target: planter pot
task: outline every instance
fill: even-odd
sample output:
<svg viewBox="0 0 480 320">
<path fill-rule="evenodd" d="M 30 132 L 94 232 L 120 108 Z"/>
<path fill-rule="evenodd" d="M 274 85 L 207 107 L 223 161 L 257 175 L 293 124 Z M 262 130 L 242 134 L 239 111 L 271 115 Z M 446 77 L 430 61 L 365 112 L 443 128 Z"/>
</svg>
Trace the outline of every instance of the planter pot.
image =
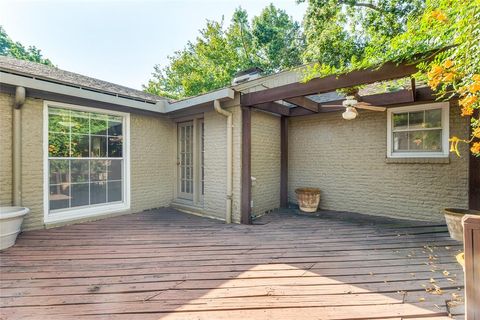
<svg viewBox="0 0 480 320">
<path fill-rule="evenodd" d="M 474 210 L 460 209 L 452 208 L 448 208 L 444 210 L 444 214 L 448 229 L 451 238 L 463 242 L 463 230 L 462 219 L 466 214 L 473 215 L 480 215 L 480 211 Z"/>
<path fill-rule="evenodd" d="M 14 245 L 18 234 L 19 234 L 22 222 L 24 217 L 30 210 L 30 209 L 22 207 L 0 207 L 0 250 L 8 248 Z"/>
<path fill-rule="evenodd" d="M 295 190 L 297 197 L 298 204 L 301 211 L 311 213 L 316 212 L 318 208 L 320 200 L 320 189 L 316 188 L 299 188 Z"/>
</svg>

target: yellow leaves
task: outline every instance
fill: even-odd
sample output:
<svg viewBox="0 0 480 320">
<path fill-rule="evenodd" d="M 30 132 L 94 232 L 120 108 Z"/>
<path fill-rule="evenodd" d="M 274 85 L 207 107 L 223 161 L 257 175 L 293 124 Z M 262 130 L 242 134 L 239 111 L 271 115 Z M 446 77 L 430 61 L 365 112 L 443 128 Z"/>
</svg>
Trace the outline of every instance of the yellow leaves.
<svg viewBox="0 0 480 320">
<path fill-rule="evenodd" d="M 473 154 L 478 155 L 480 154 L 480 142 L 475 142 L 470 149 L 470 150 Z"/>
<path fill-rule="evenodd" d="M 454 64 L 454 62 L 452 60 L 448 59 L 444 61 L 443 65 L 446 69 L 451 68 Z"/>
<path fill-rule="evenodd" d="M 431 12 L 430 17 L 438 21 L 442 22 L 446 22 L 448 19 L 446 15 L 440 10 L 435 10 Z"/>
<path fill-rule="evenodd" d="M 458 143 L 462 140 L 455 136 L 453 136 L 453 137 L 449 139 L 450 145 L 450 152 L 455 152 L 458 157 L 460 157 L 460 153 L 458 149 Z"/>
<path fill-rule="evenodd" d="M 477 127 L 473 129 L 472 136 L 476 138 L 480 138 L 480 127 Z"/>
<path fill-rule="evenodd" d="M 475 82 L 471 84 L 472 85 L 467 86 L 467 90 L 471 93 L 473 94 L 479 91 L 480 91 L 480 82 Z"/>
<path fill-rule="evenodd" d="M 472 79 L 476 82 L 480 83 L 480 74 L 476 74 L 472 76 Z"/>
<path fill-rule="evenodd" d="M 459 101 L 459 105 L 462 106 L 462 116 L 471 116 L 473 113 L 473 104 L 474 104 L 478 101 L 478 97 L 474 95 L 469 95 L 463 98 Z"/>
<path fill-rule="evenodd" d="M 444 276 L 447 276 L 451 273 L 449 271 L 445 270 L 442 272 Z"/>
</svg>

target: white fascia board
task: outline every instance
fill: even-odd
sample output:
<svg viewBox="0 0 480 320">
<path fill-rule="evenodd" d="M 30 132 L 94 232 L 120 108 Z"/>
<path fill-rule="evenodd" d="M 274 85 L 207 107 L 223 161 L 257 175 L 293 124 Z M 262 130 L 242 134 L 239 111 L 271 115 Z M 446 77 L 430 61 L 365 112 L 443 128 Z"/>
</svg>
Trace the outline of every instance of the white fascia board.
<svg viewBox="0 0 480 320">
<path fill-rule="evenodd" d="M 176 102 L 170 103 L 165 106 L 165 112 L 171 112 L 187 108 L 192 107 L 206 103 L 216 100 L 222 101 L 229 100 L 233 100 L 235 96 L 235 91 L 230 88 L 223 88 L 223 89 L 197 96 Z"/>
<path fill-rule="evenodd" d="M 27 88 L 35 89 L 59 94 L 71 96 L 93 100 L 108 103 L 114 104 L 137 109 L 161 113 L 165 113 L 165 107 L 166 101 L 160 101 L 155 104 L 148 103 L 102 93 L 80 88 L 45 81 L 28 77 L 20 76 L 4 72 L 0 72 L 0 83 L 3 83 L 15 86 L 21 86 Z"/>
</svg>

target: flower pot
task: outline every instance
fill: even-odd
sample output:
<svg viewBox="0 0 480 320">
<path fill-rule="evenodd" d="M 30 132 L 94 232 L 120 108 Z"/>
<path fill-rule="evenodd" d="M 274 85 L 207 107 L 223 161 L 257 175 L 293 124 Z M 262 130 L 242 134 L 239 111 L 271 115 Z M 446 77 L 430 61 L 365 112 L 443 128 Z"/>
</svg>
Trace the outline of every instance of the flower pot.
<svg viewBox="0 0 480 320">
<path fill-rule="evenodd" d="M 444 209 L 444 214 L 448 229 L 451 238 L 463 242 L 463 230 L 462 219 L 466 214 L 473 215 L 480 215 L 480 211 L 474 210 L 463 209 L 449 208 Z"/>
<path fill-rule="evenodd" d="M 20 232 L 21 225 L 24 217 L 30 210 L 30 209 L 22 207 L 0 207 L 0 250 L 8 248 L 14 245 L 16 240 L 17 236 Z"/>
<path fill-rule="evenodd" d="M 297 197 L 298 204 L 301 211 L 311 213 L 316 212 L 318 208 L 320 200 L 320 189 L 316 188 L 299 188 L 295 190 Z"/>
</svg>

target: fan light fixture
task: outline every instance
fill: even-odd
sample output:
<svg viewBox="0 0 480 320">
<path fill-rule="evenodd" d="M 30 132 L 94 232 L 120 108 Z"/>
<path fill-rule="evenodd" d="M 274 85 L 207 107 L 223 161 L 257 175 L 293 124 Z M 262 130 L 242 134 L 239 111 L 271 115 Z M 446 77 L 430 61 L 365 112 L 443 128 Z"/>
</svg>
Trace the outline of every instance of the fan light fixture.
<svg viewBox="0 0 480 320">
<path fill-rule="evenodd" d="M 346 120 L 352 120 L 356 118 L 358 113 L 354 107 L 346 107 L 346 111 L 342 113 L 342 117 Z"/>
<path fill-rule="evenodd" d="M 346 111 L 342 113 L 342 117 L 346 120 L 352 120 L 356 118 L 358 114 L 357 110 L 353 107 L 359 102 L 352 96 L 348 96 L 347 95 L 346 100 L 343 101 L 342 104 L 346 109 Z"/>
</svg>

